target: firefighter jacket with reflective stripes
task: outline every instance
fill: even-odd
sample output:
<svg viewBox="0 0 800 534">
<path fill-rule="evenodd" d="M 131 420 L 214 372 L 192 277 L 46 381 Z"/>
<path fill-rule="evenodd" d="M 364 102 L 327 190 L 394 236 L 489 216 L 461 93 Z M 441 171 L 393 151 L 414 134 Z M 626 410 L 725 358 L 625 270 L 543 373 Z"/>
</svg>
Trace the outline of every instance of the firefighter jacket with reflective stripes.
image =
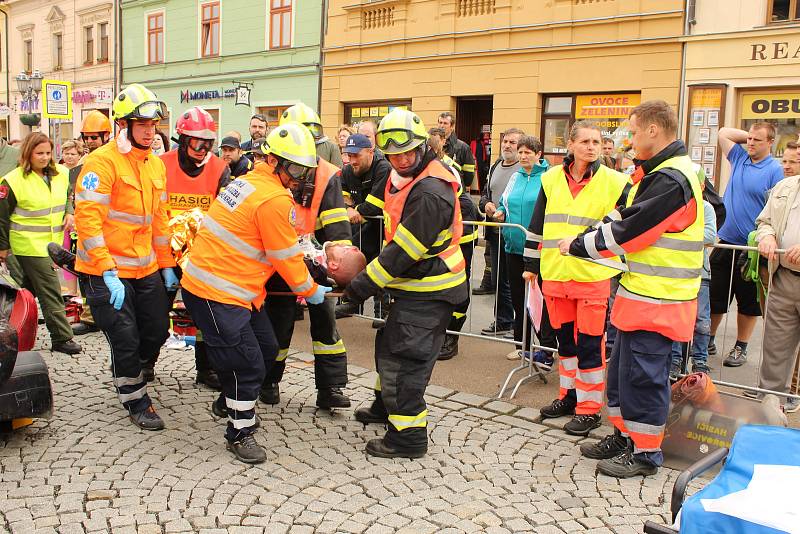
<svg viewBox="0 0 800 534">
<path fill-rule="evenodd" d="M 341 172 L 339 168 L 323 159 L 318 157 L 318 167 L 316 167 L 314 189 L 311 205 L 307 207 L 296 205 L 296 219 L 295 226 L 298 236 L 314 233 L 317 240 L 321 243 L 328 241 L 337 241 L 351 244 L 352 234 L 342 192 L 341 177 Z"/>
<path fill-rule="evenodd" d="M 272 169 L 265 163 L 257 163 L 253 171 L 232 181 L 218 196 L 205 216 L 201 227 L 195 239 L 191 255 L 183 271 L 181 286 L 200 298 L 243 307 L 260 309 L 266 296 L 265 284 L 276 271 L 295 294 L 309 297 L 317 288 L 303 261 L 303 254 L 297 243 L 297 235 L 294 227 L 295 209 L 293 200 Z"/>
<path fill-rule="evenodd" d="M 9 217 L 0 222 L 5 228 L 3 234 L 8 236 L 8 242 L 12 253 L 21 256 L 48 257 L 47 246 L 50 242 L 63 243 L 63 223 L 67 208 L 69 183 L 68 170 L 61 165 L 56 165 L 57 174 L 48 177 L 49 184 L 40 176 L 33 172 L 23 175 L 22 168 L 17 167 L 4 176 L 2 181 L 10 190 L 0 191 L 0 197 L 8 206 Z"/>
<path fill-rule="evenodd" d="M 469 191 L 474 179 L 475 171 L 475 160 L 470 147 L 456 136 L 454 131 L 446 140 L 443 148 L 444 152 L 456 162 L 459 167 L 459 172 L 461 173 L 462 183 L 465 189 Z"/>
<path fill-rule="evenodd" d="M 458 197 L 462 220 L 462 235 L 459 241 L 460 244 L 470 243 L 478 239 L 478 226 L 465 223 L 469 221 L 482 221 L 483 219 L 477 207 L 474 203 L 468 191 L 466 191 L 462 185 L 458 192 Z M 450 169 L 459 181 L 461 181 L 460 166 L 450 157 L 444 154 L 441 160 L 444 165 Z"/>
<path fill-rule="evenodd" d="M 433 297 L 457 304 L 466 298 L 466 276 L 464 270 L 464 259 L 458 243 L 462 232 L 461 216 L 457 196 L 459 185 L 456 178 L 429 151 L 423 158 L 424 171 L 398 191 L 388 179 L 385 192 L 384 222 L 386 245 L 378 256 L 349 284 L 348 293 L 356 300 L 364 300 L 384 287 L 394 296 L 423 300 Z"/>
<path fill-rule="evenodd" d="M 160 156 L 166 167 L 167 189 L 170 218 L 190 209 L 199 208 L 203 211 L 207 211 L 217 194 L 229 181 L 229 172 L 227 164 L 219 157 L 212 155 L 196 176 L 191 176 L 182 169 L 179 162 L 178 148 Z"/>
<path fill-rule="evenodd" d="M 599 224 L 605 217 L 618 218 L 615 212 L 626 200 L 630 182 L 628 176 L 602 165 L 594 165 L 590 181 L 574 197 L 567 181 L 571 179 L 567 176 L 563 164 L 546 171 L 542 177 L 542 185 L 529 228 L 529 237 L 536 248 L 526 247 L 525 256 L 533 260 L 534 271 L 541 274 L 542 280 L 555 281 L 595 282 L 609 279 L 618 274 L 616 270 L 573 257 L 561 255 L 558 246 L 560 240 L 574 237 Z M 536 261 L 540 252 L 541 262 Z"/>
<path fill-rule="evenodd" d="M 571 244 L 570 253 L 580 257 L 607 258 L 624 254 L 629 272 L 623 273 L 611 317 L 612 323 L 623 331 L 645 330 L 657 332 L 675 341 L 689 341 L 692 336 L 696 315 L 696 298 L 700 283 L 703 259 L 703 206 L 699 184 L 683 143 L 677 140 L 635 170 L 627 205 L 620 213 L 620 220 L 605 221 L 601 226 L 586 233 Z"/>
<path fill-rule="evenodd" d="M 383 196 L 387 180 L 392 170 L 390 163 L 384 157 L 376 153 L 371 166 L 362 176 L 356 176 L 351 165 L 346 165 L 342 170 L 342 187 L 352 200 L 355 208 L 363 217 L 376 217 L 382 215 L 384 204 Z"/>
<path fill-rule="evenodd" d="M 76 183 L 75 208 L 76 227 L 78 235 L 76 270 L 87 274 L 100 275 L 106 270 L 118 269 L 120 278 L 142 278 L 161 268 L 176 266 L 169 246 L 168 211 L 164 162 L 148 150 L 141 150 L 134 147 L 127 153 L 121 153 L 116 142 L 112 141 L 88 155 Z"/>
</svg>

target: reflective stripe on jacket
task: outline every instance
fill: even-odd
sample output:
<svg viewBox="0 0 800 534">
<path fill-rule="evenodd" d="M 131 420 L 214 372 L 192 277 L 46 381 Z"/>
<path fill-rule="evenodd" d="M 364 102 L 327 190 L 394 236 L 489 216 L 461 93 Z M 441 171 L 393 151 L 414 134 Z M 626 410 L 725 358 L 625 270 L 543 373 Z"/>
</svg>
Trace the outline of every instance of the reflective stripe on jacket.
<svg viewBox="0 0 800 534">
<path fill-rule="evenodd" d="M 22 167 L 17 167 L 4 177 L 16 198 L 16 207 L 10 215 L 9 239 L 12 254 L 23 256 L 48 257 L 47 246 L 49 242 L 63 243 L 63 222 L 65 215 L 69 183 L 68 170 L 60 165 L 56 165 L 58 173 L 50 178 L 50 186 L 38 174 L 31 172 L 23 176 Z"/>
<path fill-rule="evenodd" d="M 133 148 L 125 154 L 120 152 L 116 142 L 112 141 L 88 155 L 76 182 L 75 209 L 76 228 L 78 235 L 76 270 L 87 274 L 100 275 L 105 271 L 118 268 L 120 278 L 142 278 L 162 268 L 175 266 L 175 262 L 169 247 L 166 182 L 164 162 L 148 150 Z"/>
</svg>

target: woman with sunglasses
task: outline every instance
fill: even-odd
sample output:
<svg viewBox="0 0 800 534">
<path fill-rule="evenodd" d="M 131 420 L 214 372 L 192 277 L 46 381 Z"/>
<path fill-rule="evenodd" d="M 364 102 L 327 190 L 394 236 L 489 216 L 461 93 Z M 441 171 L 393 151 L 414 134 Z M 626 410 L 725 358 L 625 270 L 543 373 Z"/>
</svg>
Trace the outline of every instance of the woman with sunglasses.
<svg viewBox="0 0 800 534">
<path fill-rule="evenodd" d="M 211 152 L 217 135 L 217 126 L 212 116 L 200 107 L 194 107 L 185 111 L 177 120 L 178 147 L 160 156 L 166 167 L 167 191 L 170 218 L 194 208 L 200 208 L 203 212 L 207 211 L 220 190 L 227 186 L 230 181 L 230 170 L 226 162 Z M 196 371 L 196 382 L 217 390 L 221 389 L 219 378 L 209 363 L 205 343 L 199 339 L 195 347 Z M 144 363 L 145 378 L 149 381 L 153 379 L 156 359 Z M 168 291 L 170 300 L 174 301 L 177 291 L 176 287 L 174 291 Z M 179 268 L 175 268 L 180 279 L 182 274 Z"/>
<path fill-rule="evenodd" d="M 70 231 L 74 221 L 72 206 L 68 199 L 68 172 L 66 168 L 56 163 L 53 158 L 53 143 L 47 136 L 39 132 L 32 132 L 24 139 L 21 149 L 18 167 L 4 176 L 0 184 L 0 262 L 7 263 L 13 277 L 22 286 L 30 290 L 38 298 L 46 324 L 52 340 L 52 350 L 69 354 L 79 354 L 82 347 L 73 340 L 73 333 L 67 320 L 59 280 L 48 254 L 47 247 L 50 242 L 62 243 L 64 239 L 64 231 Z"/>
<path fill-rule="evenodd" d="M 75 269 L 82 274 L 80 283 L 97 325 L 103 332 L 111 347 L 111 368 L 118 397 L 135 425 L 146 430 L 162 430 L 165 424 L 154 409 L 149 396 L 141 362 L 155 360 L 168 335 L 169 324 L 167 290 L 179 285 L 174 269 L 175 262 L 169 246 L 168 209 L 164 163 L 150 151 L 158 122 L 166 116 L 166 105 L 151 91 L 139 84 L 131 84 L 115 97 L 112 105 L 113 117 L 121 131 L 115 139 L 91 153 L 86 159 L 76 185 L 76 223 L 78 242 Z"/>
</svg>

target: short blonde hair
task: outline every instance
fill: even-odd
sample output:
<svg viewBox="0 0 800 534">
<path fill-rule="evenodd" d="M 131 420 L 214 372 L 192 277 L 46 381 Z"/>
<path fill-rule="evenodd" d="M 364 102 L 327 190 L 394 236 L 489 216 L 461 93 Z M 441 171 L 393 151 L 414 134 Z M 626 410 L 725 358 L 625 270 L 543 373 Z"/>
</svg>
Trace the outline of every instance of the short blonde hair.
<svg viewBox="0 0 800 534">
<path fill-rule="evenodd" d="M 78 140 L 68 140 L 63 143 L 61 147 L 61 153 L 63 154 L 66 150 L 74 149 L 79 155 L 83 155 L 84 149 L 84 145 L 82 141 Z"/>
</svg>

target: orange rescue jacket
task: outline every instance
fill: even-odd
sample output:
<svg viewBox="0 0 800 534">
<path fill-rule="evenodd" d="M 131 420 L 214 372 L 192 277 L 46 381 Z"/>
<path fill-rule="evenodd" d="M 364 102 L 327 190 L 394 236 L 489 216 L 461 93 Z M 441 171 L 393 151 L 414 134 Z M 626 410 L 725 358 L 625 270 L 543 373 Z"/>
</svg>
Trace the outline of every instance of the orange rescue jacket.
<svg viewBox="0 0 800 534">
<path fill-rule="evenodd" d="M 197 176 L 191 177 L 181 169 L 178 159 L 178 150 L 174 149 L 160 156 L 166 167 L 168 202 L 169 206 L 169 216 L 173 217 L 185 211 L 197 208 L 207 211 L 217 194 L 220 178 L 227 166 L 222 159 L 214 155 L 206 162 L 201 173 Z"/>
</svg>

